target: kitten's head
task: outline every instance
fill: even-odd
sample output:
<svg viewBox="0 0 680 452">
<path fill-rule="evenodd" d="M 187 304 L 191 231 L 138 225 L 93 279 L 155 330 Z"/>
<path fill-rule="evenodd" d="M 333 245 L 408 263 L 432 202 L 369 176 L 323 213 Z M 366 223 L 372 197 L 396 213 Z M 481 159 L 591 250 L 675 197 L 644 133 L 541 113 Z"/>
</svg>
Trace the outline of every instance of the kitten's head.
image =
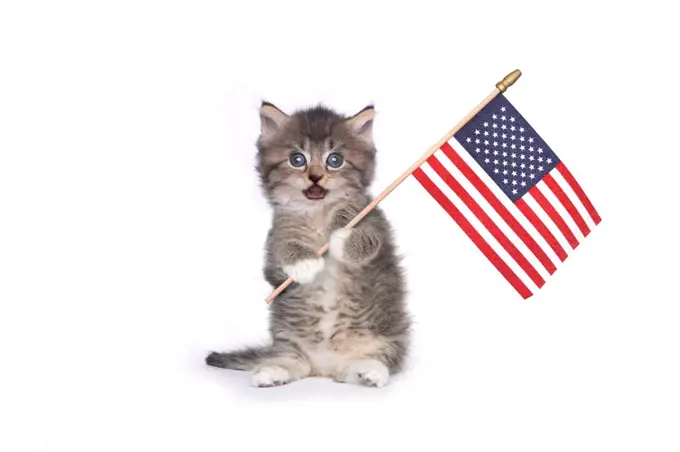
<svg viewBox="0 0 680 452">
<path fill-rule="evenodd" d="M 287 114 L 268 102 L 263 102 L 260 109 L 261 132 L 257 142 L 258 154 L 258 169 L 263 189 L 269 201 L 278 206 L 312 207 L 345 199 L 364 193 L 374 178 L 375 150 L 372 134 L 374 111 L 373 105 L 366 107 L 351 117 L 347 117 L 323 106 L 317 106 Z"/>
</svg>

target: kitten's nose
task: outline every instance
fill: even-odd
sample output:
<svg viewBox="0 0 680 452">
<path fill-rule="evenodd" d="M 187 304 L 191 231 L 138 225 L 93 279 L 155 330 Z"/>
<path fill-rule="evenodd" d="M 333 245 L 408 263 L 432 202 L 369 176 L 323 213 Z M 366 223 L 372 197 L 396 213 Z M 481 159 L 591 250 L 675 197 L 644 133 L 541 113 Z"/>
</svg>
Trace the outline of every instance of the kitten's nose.
<svg viewBox="0 0 680 452">
<path fill-rule="evenodd" d="M 318 183 L 323 177 L 323 175 L 319 175 L 313 173 L 309 175 L 309 179 L 314 183 Z"/>
</svg>

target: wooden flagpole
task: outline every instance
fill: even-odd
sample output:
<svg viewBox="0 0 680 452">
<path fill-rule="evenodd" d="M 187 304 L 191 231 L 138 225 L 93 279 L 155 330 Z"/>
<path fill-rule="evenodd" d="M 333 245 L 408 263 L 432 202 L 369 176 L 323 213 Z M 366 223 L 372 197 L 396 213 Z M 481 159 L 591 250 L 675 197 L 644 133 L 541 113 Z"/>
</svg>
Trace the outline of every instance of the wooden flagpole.
<svg viewBox="0 0 680 452">
<path fill-rule="evenodd" d="M 368 205 L 344 227 L 349 229 L 353 227 L 373 209 L 410 175 L 417 169 L 434 153 L 477 114 L 481 110 L 492 100 L 499 94 L 504 92 L 518 80 L 521 75 L 521 70 L 514 70 L 496 84 L 494 90 L 476 107 L 465 117 L 450 130 L 434 145 L 408 169 L 396 179 Z M 266 298 L 266 303 L 270 303 L 274 298 L 294 281 L 290 277 Z M 321 256 L 330 248 L 327 242 L 317 253 Z"/>
</svg>

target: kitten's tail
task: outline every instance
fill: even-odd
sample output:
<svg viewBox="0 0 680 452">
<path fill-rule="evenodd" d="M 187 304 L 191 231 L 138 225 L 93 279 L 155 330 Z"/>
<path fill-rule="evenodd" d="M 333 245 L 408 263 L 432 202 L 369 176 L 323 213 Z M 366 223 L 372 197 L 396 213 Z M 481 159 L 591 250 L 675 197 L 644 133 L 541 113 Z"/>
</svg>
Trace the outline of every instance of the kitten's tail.
<svg viewBox="0 0 680 452">
<path fill-rule="evenodd" d="M 254 369 L 262 360 L 272 355 L 272 350 L 271 346 L 262 346 L 260 347 L 251 347 L 224 353 L 212 352 L 206 357 L 205 361 L 207 365 L 220 368 L 249 371 Z"/>
</svg>

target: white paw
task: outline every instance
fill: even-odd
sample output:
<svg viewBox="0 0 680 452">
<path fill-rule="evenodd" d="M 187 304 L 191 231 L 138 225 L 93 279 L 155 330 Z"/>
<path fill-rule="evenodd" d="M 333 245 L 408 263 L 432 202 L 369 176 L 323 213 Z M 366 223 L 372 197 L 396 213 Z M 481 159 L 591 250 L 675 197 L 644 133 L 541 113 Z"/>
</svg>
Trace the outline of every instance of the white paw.
<svg viewBox="0 0 680 452">
<path fill-rule="evenodd" d="M 318 273 L 322 271 L 325 266 L 325 262 L 323 258 L 319 257 L 314 259 L 304 259 L 297 262 L 296 264 L 283 267 L 284 271 L 296 282 L 302 284 L 309 283 L 314 280 Z"/>
<path fill-rule="evenodd" d="M 360 361 L 350 366 L 347 375 L 346 382 L 349 383 L 360 384 L 373 387 L 382 387 L 386 385 L 389 379 L 389 370 L 384 364 L 376 360 L 369 359 L 367 360 Z"/>
<path fill-rule="evenodd" d="M 344 252 L 346 240 L 347 240 L 352 232 L 352 229 L 344 228 L 340 228 L 333 232 L 330 239 L 329 244 L 329 253 L 335 260 L 342 261 L 344 257 Z"/>
<path fill-rule="evenodd" d="M 282 385 L 288 383 L 291 379 L 289 371 L 280 366 L 264 366 L 259 369 L 253 374 L 252 381 L 252 385 L 256 387 L 269 387 Z"/>
</svg>

